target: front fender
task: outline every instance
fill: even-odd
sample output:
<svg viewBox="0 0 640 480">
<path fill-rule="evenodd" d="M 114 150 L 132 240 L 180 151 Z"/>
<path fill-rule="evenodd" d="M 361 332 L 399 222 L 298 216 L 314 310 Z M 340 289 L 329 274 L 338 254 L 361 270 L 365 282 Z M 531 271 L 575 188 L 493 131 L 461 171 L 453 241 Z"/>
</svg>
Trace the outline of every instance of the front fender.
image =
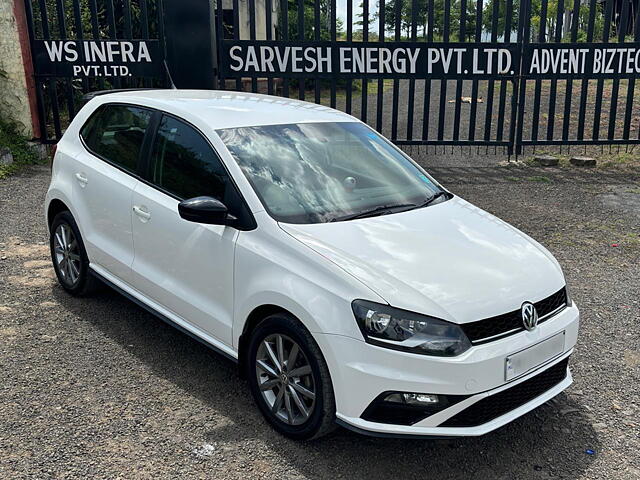
<svg viewBox="0 0 640 480">
<path fill-rule="evenodd" d="M 253 310 L 264 305 L 275 305 L 288 311 L 299 319 L 311 333 L 342 335 L 362 339 L 351 309 L 351 302 L 358 297 L 380 303 L 385 301 L 359 281 L 331 262 L 281 230 L 271 218 L 265 219 L 266 212 L 256 214 L 259 228 L 249 232 L 241 232 L 236 243 L 234 278 L 234 310 L 233 345 L 237 348 L 247 319 Z"/>
</svg>

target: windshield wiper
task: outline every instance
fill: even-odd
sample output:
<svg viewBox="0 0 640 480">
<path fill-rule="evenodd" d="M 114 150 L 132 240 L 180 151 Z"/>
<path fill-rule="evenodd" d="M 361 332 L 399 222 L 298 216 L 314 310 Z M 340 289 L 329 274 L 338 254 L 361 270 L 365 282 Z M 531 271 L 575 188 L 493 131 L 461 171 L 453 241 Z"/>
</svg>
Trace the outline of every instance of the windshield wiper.
<svg viewBox="0 0 640 480">
<path fill-rule="evenodd" d="M 411 203 L 406 204 L 398 204 L 384 205 L 376 207 L 371 209 L 356 213 L 332 218 L 329 222 L 333 222 L 342 221 L 370 217 L 380 215 L 390 212 L 397 209 L 409 209 L 416 208 L 418 205 Z"/>
<path fill-rule="evenodd" d="M 448 195 L 449 193 L 443 190 L 436 193 L 423 202 L 415 206 L 414 208 L 420 208 L 425 207 L 429 205 L 440 197 Z"/>
</svg>

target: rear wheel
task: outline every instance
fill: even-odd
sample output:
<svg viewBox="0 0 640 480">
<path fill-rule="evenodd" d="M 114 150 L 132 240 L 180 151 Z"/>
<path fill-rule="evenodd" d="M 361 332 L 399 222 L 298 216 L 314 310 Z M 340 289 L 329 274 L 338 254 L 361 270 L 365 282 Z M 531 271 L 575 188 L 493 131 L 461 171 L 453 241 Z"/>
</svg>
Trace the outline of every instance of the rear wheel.
<svg viewBox="0 0 640 480">
<path fill-rule="evenodd" d="M 64 211 L 56 215 L 50 227 L 50 247 L 53 266 L 60 285 L 68 292 L 74 295 L 85 295 L 94 290 L 99 285 L 99 281 L 90 274 L 88 257 L 78 228 L 74 219 L 70 212 Z"/>
<path fill-rule="evenodd" d="M 247 374 L 254 399 L 264 416 L 274 428 L 284 435 L 296 439 L 314 439 L 329 433 L 335 426 L 335 402 L 331 381 L 326 363 L 315 341 L 306 329 L 292 316 L 282 313 L 267 317 L 253 332 L 248 349 Z"/>
</svg>

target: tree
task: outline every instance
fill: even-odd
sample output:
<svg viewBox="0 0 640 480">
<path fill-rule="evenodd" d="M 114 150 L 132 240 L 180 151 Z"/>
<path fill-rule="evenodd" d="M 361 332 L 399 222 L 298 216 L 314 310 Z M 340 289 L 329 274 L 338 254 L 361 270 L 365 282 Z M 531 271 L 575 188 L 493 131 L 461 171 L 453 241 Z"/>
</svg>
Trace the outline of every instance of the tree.
<svg viewBox="0 0 640 480">
<path fill-rule="evenodd" d="M 320 2 L 319 15 L 320 30 L 319 34 L 320 40 L 331 40 L 331 25 L 330 4 L 328 0 L 303 0 L 303 7 L 304 29 L 303 38 L 306 40 L 315 40 L 315 9 L 316 1 Z M 290 41 L 299 39 L 298 32 L 299 6 L 298 0 L 288 0 L 288 33 Z M 336 16 L 335 28 L 337 37 L 341 36 L 344 31 L 343 21 Z"/>
<path fill-rule="evenodd" d="M 411 29 L 413 22 L 413 13 L 414 3 L 416 9 L 415 16 L 416 30 L 422 30 L 424 33 L 424 27 L 427 21 L 427 0 L 390 0 L 384 5 L 385 23 L 386 32 L 392 32 L 385 35 L 394 37 L 396 25 L 396 10 L 399 1 L 400 3 L 400 25 L 401 33 L 404 32 L 404 39 L 410 39 L 411 35 Z M 381 7 L 378 2 L 378 9 Z"/>
<path fill-rule="evenodd" d="M 353 34 L 353 38 L 356 40 L 364 40 L 364 28 L 365 24 L 364 19 L 364 2 L 360 2 L 359 7 L 359 13 L 355 14 L 357 19 L 353 24 L 357 27 Z M 377 17 L 375 13 L 371 14 L 371 3 L 369 3 L 368 27 L 367 31 L 367 35 L 368 41 L 374 42 L 378 41 L 378 35 L 376 31 L 372 31 L 372 26 L 376 20 Z"/>
<path fill-rule="evenodd" d="M 494 6 L 494 2 L 497 2 L 497 21 L 496 23 L 498 38 L 501 38 L 505 36 L 505 30 L 507 26 L 507 3 L 503 0 L 488 0 L 483 9 L 483 29 L 489 32 L 492 32 Z M 518 28 L 519 8 L 519 0 L 514 0 L 512 4 L 512 13 L 509 19 L 510 21 L 510 34 L 516 33 Z M 532 0 L 532 5 L 537 2 L 540 3 L 540 0 Z M 515 40 L 513 36 L 511 40 Z"/>
</svg>

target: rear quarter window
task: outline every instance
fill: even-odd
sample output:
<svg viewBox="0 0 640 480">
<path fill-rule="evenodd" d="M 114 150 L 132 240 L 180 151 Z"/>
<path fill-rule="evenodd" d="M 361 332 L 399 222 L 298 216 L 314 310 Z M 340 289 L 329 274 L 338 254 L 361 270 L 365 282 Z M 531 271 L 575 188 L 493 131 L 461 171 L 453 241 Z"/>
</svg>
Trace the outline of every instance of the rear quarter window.
<svg viewBox="0 0 640 480">
<path fill-rule="evenodd" d="M 145 133 L 152 114 L 151 110 L 125 105 L 105 105 L 97 110 L 89 119 L 81 129 L 80 135 L 86 146 L 92 153 L 117 166 L 131 172 L 136 172 Z"/>
</svg>

